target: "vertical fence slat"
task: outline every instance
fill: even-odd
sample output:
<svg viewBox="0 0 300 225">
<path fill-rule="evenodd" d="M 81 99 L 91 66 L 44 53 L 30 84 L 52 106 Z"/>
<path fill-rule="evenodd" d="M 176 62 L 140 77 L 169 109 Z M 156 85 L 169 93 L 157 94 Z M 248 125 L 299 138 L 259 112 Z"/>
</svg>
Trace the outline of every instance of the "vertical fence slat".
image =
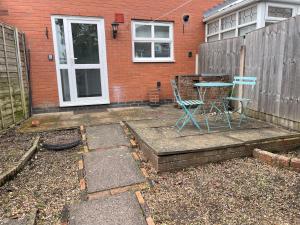
<svg viewBox="0 0 300 225">
<path fill-rule="evenodd" d="M 14 124 L 16 122 L 14 106 L 14 102 L 12 94 L 12 88 L 11 84 L 9 68 L 8 64 L 7 49 L 5 33 L 5 27 L 2 25 L 3 44 L 4 48 L 4 55 L 5 63 L 7 78 L 9 89 L 10 101 L 12 113 L 13 120 Z"/>
<path fill-rule="evenodd" d="M 27 118 L 29 117 L 31 112 L 30 108 L 30 106 L 31 108 L 29 99 L 30 89 L 29 84 L 30 86 L 29 75 L 29 70 L 28 68 L 30 64 L 29 65 L 27 61 L 26 46 L 25 35 L 26 34 L 22 33 L 22 42 L 23 50 L 22 48 L 24 60 L 24 68 L 25 66 L 24 72 L 25 80 L 27 84 L 26 97 L 27 95 L 27 105 L 26 103 L 27 110 L 27 114 L 25 118 Z"/>
<path fill-rule="evenodd" d="M 15 41 L 16 51 L 17 64 L 18 70 L 19 81 L 21 96 L 22 107 L 23 113 L 23 115 L 26 119 L 27 115 L 27 110 L 25 97 L 24 80 L 23 81 L 22 67 L 20 51 L 19 39 L 18 30 L 16 27 L 14 30 Z"/>
</svg>

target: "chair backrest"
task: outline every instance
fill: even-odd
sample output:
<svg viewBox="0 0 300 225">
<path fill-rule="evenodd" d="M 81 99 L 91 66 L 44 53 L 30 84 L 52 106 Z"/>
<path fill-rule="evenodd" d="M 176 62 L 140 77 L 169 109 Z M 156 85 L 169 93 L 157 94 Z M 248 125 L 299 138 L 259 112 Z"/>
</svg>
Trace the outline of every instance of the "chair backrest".
<svg viewBox="0 0 300 225">
<path fill-rule="evenodd" d="M 171 82 L 170 80 L 171 84 L 174 96 L 177 102 L 181 102 L 182 100 L 180 96 L 180 94 L 175 80 L 171 80 Z"/>
<path fill-rule="evenodd" d="M 258 78 L 254 77 L 245 76 L 247 77 L 242 76 L 244 77 L 238 76 L 234 76 L 233 85 L 234 83 L 233 88 L 231 94 L 231 98 L 234 94 L 234 91 L 237 86 L 241 86 L 250 87 L 251 92 L 253 91 L 256 84 L 257 79 Z M 251 93 L 250 93 L 251 95 L 253 94 Z"/>
<path fill-rule="evenodd" d="M 256 85 L 256 82 L 257 78 L 255 77 L 243 77 L 235 76 L 234 79 L 233 84 L 241 85 L 245 85 L 254 86 Z"/>
</svg>

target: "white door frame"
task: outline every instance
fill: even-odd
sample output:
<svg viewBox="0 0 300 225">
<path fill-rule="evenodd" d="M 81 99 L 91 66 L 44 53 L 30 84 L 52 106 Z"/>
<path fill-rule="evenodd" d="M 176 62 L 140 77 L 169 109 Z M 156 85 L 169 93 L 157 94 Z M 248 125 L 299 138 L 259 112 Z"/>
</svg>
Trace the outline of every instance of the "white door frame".
<svg viewBox="0 0 300 225">
<path fill-rule="evenodd" d="M 89 17 L 67 16 L 55 16 L 55 15 L 51 17 L 53 36 L 54 49 L 55 53 L 56 69 L 59 98 L 60 107 L 77 106 L 91 105 L 104 104 L 110 104 L 109 95 L 108 77 L 107 66 L 106 45 L 105 36 L 105 32 L 104 19 L 102 18 Z M 99 64 L 75 64 L 74 59 L 72 34 L 71 29 L 71 23 L 81 23 L 96 24 L 97 26 L 99 53 Z M 95 69 L 99 68 L 100 70 L 101 86 L 102 96 L 96 97 L 90 97 L 78 98 L 77 93 L 75 73 L 75 68 L 80 69 Z M 63 19 L 64 26 L 65 40 L 67 56 L 67 64 L 60 64 L 59 60 L 57 40 L 56 36 L 55 19 Z M 69 77 L 70 93 L 71 101 L 63 101 L 63 97 L 61 80 L 60 69 L 68 69 Z"/>
</svg>

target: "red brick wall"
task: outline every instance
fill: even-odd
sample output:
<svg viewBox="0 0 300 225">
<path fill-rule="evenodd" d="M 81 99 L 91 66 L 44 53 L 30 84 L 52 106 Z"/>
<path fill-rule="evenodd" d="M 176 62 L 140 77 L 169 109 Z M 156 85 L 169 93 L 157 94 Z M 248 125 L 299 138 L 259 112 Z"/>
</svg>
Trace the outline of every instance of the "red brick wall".
<svg viewBox="0 0 300 225">
<path fill-rule="evenodd" d="M 204 25 L 202 22 L 202 15 L 204 11 L 222 1 L 220 0 L 195 0 L 169 15 L 160 19 L 174 21 L 174 43 L 175 63 L 132 63 L 131 18 L 144 19 L 153 19 L 159 17 L 187 1 L 185 0 L 109 0 L 42 0 L 38 1 L 34 0 L 2 0 L 0 4 L 1 8 L 9 10 L 9 16 L 0 16 L 0 20 L 16 26 L 26 33 L 27 41 L 27 46 L 31 52 L 31 71 L 33 106 L 35 108 L 54 107 L 59 105 L 56 74 L 55 66 L 55 62 L 49 62 L 47 56 L 54 53 L 50 16 L 57 14 L 80 16 L 88 16 L 103 17 L 105 21 L 107 52 L 108 73 L 110 96 L 111 102 L 122 101 L 139 101 L 148 99 L 148 89 L 155 87 L 157 81 L 161 81 L 161 99 L 167 99 L 172 97 L 169 80 L 178 74 L 189 74 L 194 73 L 195 63 L 195 56 L 198 46 L 204 39 Z M 120 24 L 117 39 L 112 39 L 111 30 L 111 24 L 114 20 L 115 13 L 123 13 L 125 16 L 125 24 Z M 182 32 L 182 17 L 185 13 L 190 15 L 190 22 L 185 28 L 185 33 Z M 122 92 L 121 99 L 117 99 L 116 93 L 114 93 L 115 87 L 120 87 Z M 48 27 L 49 33 L 49 40 L 45 35 L 45 27 Z M 189 50 L 193 52 L 193 57 L 189 59 L 188 54 Z"/>
</svg>

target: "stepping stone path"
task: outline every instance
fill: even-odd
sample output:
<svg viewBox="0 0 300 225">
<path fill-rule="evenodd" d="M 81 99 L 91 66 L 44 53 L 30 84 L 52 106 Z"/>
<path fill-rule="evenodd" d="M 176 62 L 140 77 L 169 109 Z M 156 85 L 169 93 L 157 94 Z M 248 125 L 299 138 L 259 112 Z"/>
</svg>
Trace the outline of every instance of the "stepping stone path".
<svg viewBox="0 0 300 225">
<path fill-rule="evenodd" d="M 85 170 L 85 176 L 87 184 L 87 193 L 92 194 L 133 185 L 136 185 L 147 182 L 145 178 L 138 167 L 130 152 L 129 145 L 129 141 L 125 135 L 122 127 L 118 124 L 112 124 L 89 127 L 87 127 L 87 141 L 90 152 L 84 154 L 83 158 Z M 92 225 L 96 224 L 107 225 L 145 225 L 147 224 L 138 201 L 134 193 L 128 191 L 123 193 L 104 197 L 79 203 L 70 207 L 69 225 Z"/>
<path fill-rule="evenodd" d="M 146 225 L 146 223 L 140 208 L 139 204 L 136 199 L 135 195 L 132 193 L 126 192 L 121 194 L 90 201 L 84 202 L 78 205 L 73 205 L 70 209 L 70 215 L 69 224 L 72 225 L 136 225 Z"/>
<path fill-rule="evenodd" d="M 144 176 L 141 173 L 134 160 L 131 155 L 130 150 L 126 147 L 120 147 L 118 148 L 113 148 L 108 150 L 104 150 L 91 152 L 85 155 L 84 156 L 85 171 L 87 183 L 87 189 L 88 193 L 92 193 L 131 185 L 141 183 L 146 181 Z"/>
<path fill-rule="evenodd" d="M 86 131 L 88 139 L 88 146 L 90 150 L 102 149 L 113 148 L 111 147 L 122 146 L 129 146 L 129 142 L 125 135 L 123 130 L 120 124 L 108 124 L 110 125 L 106 125 L 87 127 Z"/>
</svg>

